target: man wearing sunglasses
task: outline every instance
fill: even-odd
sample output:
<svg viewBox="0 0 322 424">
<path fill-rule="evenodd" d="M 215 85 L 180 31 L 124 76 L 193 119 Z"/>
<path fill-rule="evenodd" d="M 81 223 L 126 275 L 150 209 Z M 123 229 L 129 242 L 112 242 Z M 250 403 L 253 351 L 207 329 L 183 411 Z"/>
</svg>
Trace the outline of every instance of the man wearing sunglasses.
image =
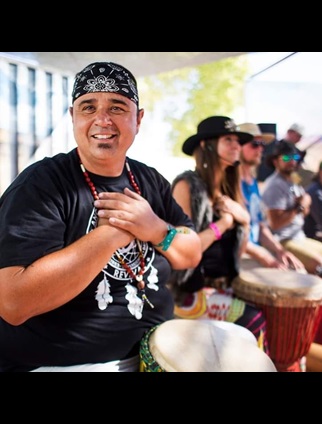
<svg viewBox="0 0 322 424">
<path fill-rule="evenodd" d="M 312 199 L 309 194 L 305 192 L 304 188 L 294 180 L 294 177 L 303 157 L 294 144 L 283 140 L 279 142 L 274 151 L 267 159 L 268 163 L 275 167 L 275 172 L 266 180 L 262 194 L 262 200 L 265 207 L 265 212 L 268 223 L 273 233 L 283 246 L 286 249 L 293 253 L 296 257 L 302 261 L 307 271 L 312 274 L 318 274 L 322 264 L 322 243 L 316 240 L 306 237 L 304 230 L 304 224 L 305 216 L 309 213 Z"/>
<path fill-rule="evenodd" d="M 257 172 L 257 178 L 261 188 L 263 186 L 265 181 L 275 170 L 272 164 L 268 165 L 266 159 L 269 156 L 273 153 L 274 149 L 278 146 L 281 141 L 285 141 L 293 144 L 297 148 L 299 153 L 302 156 L 301 165 L 304 160 L 305 154 L 306 156 L 306 151 L 301 150 L 297 147 L 297 143 L 302 139 L 304 131 L 304 127 L 300 125 L 295 123 L 290 126 L 286 132 L 283 139 L 277 139 L 277 128 L 276 124 L 272 123 L 259 123 L 258 126 L 264 134 L 266 132 L 274 134 L 274 139 L 265 145 L 261 162 L 258 167 Z M 308 182 L 308 178 L 312 178 L 312 173 L 306 170 L 301 166 L 299 166 L 297 172 L 298 176 L 297 177 L 300 182 L 304 185 Z"/>
<path fill-rule="evenodd" d="M 281 270 L 294 269 L 300 272 L 306 272 L 303 264 L 296 256 L 284 249 L 280 242 L 275 238 L 267 224 L 264 221 L 261 204 L 261 197 L 256 174 L 257 167 L 261 162 L 264 148 L 267 143 L 271 142 L 271 139 L 274 135 L 263 134 L 257 124 L 247 123 L 239 125 L 240 130 L 246 132 L 250 133 L 254 136 L 253 140 L 243 145 L 240 157 L 241 164 L 240 165 L 242 188 L 247 208 L 251 218 L 250 227 L 249 240 L 246 247 L 246 255 L 243 255 L 241 262 L 241 268 L 247 269 L 258 266 L 281 269 Z"/>
</svg>

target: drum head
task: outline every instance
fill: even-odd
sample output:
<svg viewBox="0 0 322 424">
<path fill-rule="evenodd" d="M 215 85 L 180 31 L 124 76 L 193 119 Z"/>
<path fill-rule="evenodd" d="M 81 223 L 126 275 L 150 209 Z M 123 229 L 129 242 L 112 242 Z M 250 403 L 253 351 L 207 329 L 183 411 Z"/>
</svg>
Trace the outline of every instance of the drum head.
<svg viewBox="0 0 322 424">
<path fill-rule="evenodd" d="M 256 346 L 258 346 L 256 337 L 255 336 L 251 331 L 246 328 L 234 323 L 230 322 L 215 320 L 207 319 L 202 320 L 202 321 L 214 326 L 230 332 L 234 332 L 237 337 L 240 337 L 246 340 L 247 340 Z"/>
<path fill-rule="evenodd" d="M 280 270 L 273 268 L 258 267 L 251 270 L 242 270 L 232 283 L 235 294 L 242 299 L 258 304 L 279 306 L 286 307 L 298 307 L 315 306 L 322 303 L 322 282 L 320 278 L 311 274 L 303 274 L 290 270 Z"/>
<path fill-rule="evenodd" d="M 148 343 L 150 353 L 156 363 L 166 372 L 276 372 L 276 368 L 271 360 L 253 341 L 250 337 L 237 326 L 231 323 L 227 325 L 217 325 L 211 320 L 174 319 L 166 322 L 157 327 L 150 335 Z"/>
</svg>

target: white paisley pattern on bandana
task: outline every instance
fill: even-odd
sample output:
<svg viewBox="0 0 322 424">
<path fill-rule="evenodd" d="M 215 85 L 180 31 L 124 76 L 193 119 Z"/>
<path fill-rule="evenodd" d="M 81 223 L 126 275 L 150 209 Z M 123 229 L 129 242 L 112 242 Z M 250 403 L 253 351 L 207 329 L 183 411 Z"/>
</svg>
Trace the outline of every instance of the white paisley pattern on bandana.
<svg viewBox="0 0 322 424">
<path fill-rule="evenodd" d="M 122 66 L 111 62 L 96 62 L 98 63 L 93 63 L 87 66 L 76 75 L 72 95 L 73 102 L 82 95 L 97 92 L 114 92 L 122 95 L 130 99 L 138 106 L 139 101 L 136 81 L 132 73 Z"/>
</svg>

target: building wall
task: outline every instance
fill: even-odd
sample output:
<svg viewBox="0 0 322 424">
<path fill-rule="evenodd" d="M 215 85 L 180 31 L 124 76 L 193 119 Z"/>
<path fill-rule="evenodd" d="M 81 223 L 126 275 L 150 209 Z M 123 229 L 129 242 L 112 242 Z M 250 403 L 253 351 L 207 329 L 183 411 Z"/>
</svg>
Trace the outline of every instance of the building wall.
<svg viewBox="0 0 322 424">
<path fill-rule="evenodd" d="M 0 186 L 0 194 L 8 186 L 18 173 L 37 158 L 41 156 L 51 155 L 59 151 L 66 151 L 70 146 L 72 138 L 70 134 L 70 125 L 66 119 L 72 82 L 71 78 L 60 74 L 47 72 L 41 69 L 35 68 L 19 63 L 14 63 L 0 58 Z"/>
</svg>

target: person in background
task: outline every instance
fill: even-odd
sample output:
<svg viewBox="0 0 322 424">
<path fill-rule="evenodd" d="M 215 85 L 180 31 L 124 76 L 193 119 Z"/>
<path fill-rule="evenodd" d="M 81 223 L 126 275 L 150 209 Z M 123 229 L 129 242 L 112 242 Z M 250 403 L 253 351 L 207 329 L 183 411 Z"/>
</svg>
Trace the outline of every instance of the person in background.
<svg viewBox="0 0 322 424">
<path fill-rule="evenodd" d="M 294 122 L 288 129 L 283 139 L 281 140 L 291 143 L 296 146 L 301 156 L 301 159 L 297 168 L 297 170 L 293 177 L 296 182 L 304 187 L 311 181 L 313 174 L 310 170 L 305 169 L 305 158 L 307 151 L 299 148 L 298 143 L 302 140 L 304 132 L 304 127 Z"/>
<path fill-rule="evenodd" d="M 260 190 L 261 192 L 265 179 L 274 172 L 274 168 L 270 166 L 266 163 L 266 157 L 272 154 L 276 144 L 278 142 L 277 137 L 277 127 L 276 123 L 259 123 L 258 126 L 262 134 L 266 139 L 265 145 L 261 157 L 262 155 L 261 161 L 256 170 L 256 175 Z"/>
<path fill-rule="evenodd" d="M 253 123 L 244 123 L 238 125 L 241 131 L 250 133 L 254 136 L 253 140 L 243 144 L 240 157 L 241 162 L 240 169 L 241 173 L 242 189 L 245 199 L 247 208 L 250 215 L 250 233 L 246 248 L 246 255 L 242 255 L 241 268 L 259 266 L 284 270 L 293 269 L 303 272 L 305 271 L 304 265 L 296 256 L 284 249 L 280 242 L 275 238 L 265 221 L 262 211 L 261 202 L 261 197 L 256 177 L 256 168 L 260 164 L 265 143 L 269 143 L 273 140 L 271 135 L 262 133 L 258 125 Z"/>
<path fill-rule="evenodd" d="M 304 132 L 304 128 L 303 126 L 296 123 L 293 123 L 287 130 L 285 135 L 283 139 L 282 140 L 286 141 L 295 145 L 296 144 L 302 139 Z"/>
<path fill-rule="evenodd" d="M 202 247 L 202 258 L 198 265 L 184 271 L 173 271 L 169 283 L 176 302 L 175 313 L 176 318 L 197 319 L 214 319 L 237 323 L 253 332 L 261 348 L 267 352 L 268 348 L 266 336 L 266 321 L 262 311 L 234 296 L 231 283 L 239 273 L 239 261 L 248 240 L 250 218 L 244 203 L 241 191 L 239 172 L 239 165 L 241 146 L 254 138 L 251 134 L 240 131 L 232 119 L 225 116 L 211 116 L 200 122 L 197 128 L 197 133 L 188 138 L 183 144 L 182 151 L 195 159 L 195 169 L 186 171 L 178 175 L 172 182 L 172 190 L 174 198 L 192 220 L 199 235 Z"/>
<path fill-rule="evenodd" d="M 306 187 L 306 191 L 311 197 L 312 201 L 309 213 L 305 216 L 304 231 L 306 236 L 317 240 L 322 242 L 322 162 L 320 162 L 318 172 L 314 176 L 312 182 Z"/>
<path fill-rule="evenodd" d="M 294 146 L 301 140 L 304 132 L 304 127 L 296 123 L 292 124 L 288 129 L 283 139 L 277 139 L 276 124 L 268 123 L 260 123 L 259 126 L 263 134 L 268 133 L 274 134 L 274 139 L 269 143 L 265 146 L 261 163 L 258 167 L 257 172 L 257 177 L 260 184 L 261 190 L 264 185 L 265 180 L 271 175 L 272 175 L 275 169 L 268 161 L 267 163 L 267 158 L 271 156 L 278 145 L 281 141 L 285 141 L 294 144 Z M 300 183 L 302 178 L 301 174 L 303 174 L 302 167 L 300 166 L 304 160 L 306 153 L 305 151 L 301 151 L 297 146 L 298 152 L 301 156 L 301 160 L 298 165 L 297 170 L 297 174 L 298 182 Z"/>
<path fill-rule="evenodd" d="M 280 141 L 273 153 L 267 160 L 275 167 L 275 171 L 266 181 L 264 189 L 262 193 L 262 202 L 269 227 L 285 249 L 293 253 L 304 265 L 308 273 L 314 274 L 318 274 L 322 264 L 322 243 L 306 236 L 304 232 L 304 220 L 310 211 L 311 201 L 310 195 L 306 193 L 303 187 L 293 180 L 293 176 L 297 169 L 302 158 L 294 144 L 284 141 Z"/>
<path fill-rule="evenodd" d="M 311 196 L 312 201 L 309 213 L 306 215 L 304 225 L 304 230 L 306 237 L 314 239 L 322 243 L 322 162 L 320 162 L 318 170 L 310 184 L 305 189 L 307 193 Z M 320 306 L 320 311 L 321 317 L 313 343 L 307 356 L 307 362 L 312 371 L 322 372 L 322 306 Z M 322 276 L 322 268 L 318 269 L 318 274 Z"/>
<path fill-rule="evenodd" d="M 0 371 L 140 371 L 140 341 L 151 328 L 173 318 L 174 305 L 172 296 L 166 285 L 171 269 L 184 269 L 196 266 L 201 259 L 201 243 L 190 219 L 172 197 L 170 184 L 157 170 L 126 156 L 139 131 L 145 110 L 140 108 L 136 80 L 132 73 L 121 65 L 111 62 L 96 62 L 88 65 L 75 76 L 70 113 L 77 147 L 69 152 L 45 158 L 27 167 L 9 186 L 0 199 Z"/>
</svg>

